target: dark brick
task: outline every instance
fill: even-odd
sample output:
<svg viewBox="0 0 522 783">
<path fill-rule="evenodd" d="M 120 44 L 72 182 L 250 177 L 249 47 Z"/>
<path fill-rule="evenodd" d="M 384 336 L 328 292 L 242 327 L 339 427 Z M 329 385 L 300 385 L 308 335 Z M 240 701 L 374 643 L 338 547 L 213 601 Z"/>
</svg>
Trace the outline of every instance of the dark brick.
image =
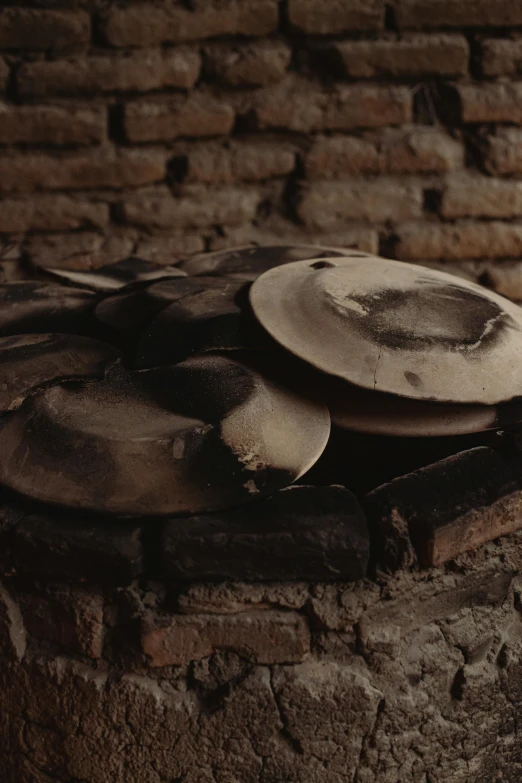
<svg viewBox="0 0 522 783">
<path fill-rule="evenodd" d="M 128 585 L 140 574 L 142 567 L 141 527 L 132 521 L 118 523 L 100 519 L 92 521 L 82 518 L 29 514 L 18 525 L 13 533 L 13 553 L 22 573 L 48 577 L 56 581 L 88 582 L 105 585 Z"/>
<path fill-rule="evenodd" d="M 43 106 L 13 106 L 0 103 L 0 144 L 37 144 L 58 146 L 65 145 L 88 145 L 104 141 L 107 134 L 107 111 L 105 107 L 71 107 Z"/>
<path fill-rule="evenodd" d="M 486 447 L 479 447 L 458 454 L 394 480 L 370 492 L 363 501 L 379 564 L 392 571 L 411 563 L 412 546 L 424 566 L 437 566 L 498 536 L 518 530 L 522 525 L 522 465 L 519 459 L 506 456 L 500 452 Z"/>
<path fill-rule="evenodd" d="M 335 34 L 352 31 L 378 30 L 384 26 L 384 0 L 333 0 L 323 0 L 319 3 L 315 0 L 288 0 L 288 15 L 290 23 L 297 29 L 303 32 L 311 34 Z"/>
<path fill-rule="evenodd" d="M 208 143 L 192 144 L 184 149 L 180 157 L 184 159 L 186 164 L 186 172 L 183 177 L 183 183 L 232 184 L 235 182 L 263 180 L 290 173 L 295 167 L 296 153 L 290 146 L 276 143 L 245 143 L 214 144 Z"/>
<path fill-rule="evenodd" d="M 522 73 L 522 40 L 489 39 L 482 42 L 482 73 L 488 76 L 507 75 L 513 76 Z"/>
<path fill-rule="evenodd" d="M 129 140 L 134 142 L 153 141 L 167 141 L 182 137 L 200 137 L 226 135 L 232 130 L 235 119 L 235 110 L 227 103 L 203 94 L 195 94 L 188 98 L 177 98 L 166 101 L 139 101 L 126 104 L 124 124 L 126 134 Z"/>
<path fill-rule="evenodd" d="M 198 580 L 206 579 L 263 580 L 356 580 L 364 577 L 369 553 L 369 543 L 364 516 L 354 496 L 342 487 L 303 487 L 283 489 L 269 499 L 227 512 L 168 521 L 164 524 L 163 541 L 163 571 L 166 578 Z"/>
<path fill-rule="evenodd" d="M 109 208 L 107 204 L 63 195 L 55 195 L 49 196 L 39 195 L 23 198 L 11 198 L 3 200 L 0 212 L 0 233 L 21 233 L 29 231 L 58 231 L 94 227 L 98 228 L 103 227 L 109 222 Z"/>
<path fill-rule="evenodd" d="M 509 27 L 522 24 L 522 6 L 512 0 L 460 0 L 456 2 L 452 0 L 397 0 L 395 4 L 399 27 L 418 29 L 430 27 L 450 28 L 459 27 Z"/>
<path fill-rule="evenodd" d="M 56 52 L 68 52 L 86 48 L 90 40 L 90 18 L 87 13 L 80 11 L 70 12 L 66 11 L 38 10 L 26 8 L 4 8 L 0 13 L 0 49 L 25 49 L 44 50 L 49 49 Z"/>
<path fill-rule="evenodd" d="M 465 123 L 505 123 L 522 124 L 522 82 L 504 82 L 503 83 L 468 85 L 462 85 L 457 88 L 457 93 L 460 104 L 461 121 Z"/>
<path fill-rule="evenodd" d="M 288 45 L 280 41 L 266 41 L 233 46 L 215 46 L 207 47 L 206 54 L 207 72 L 212 78 L 233 86 L 266 85 L 280 81 L 284 76 L 291 60 L 292 51 Z"/>
</svg>

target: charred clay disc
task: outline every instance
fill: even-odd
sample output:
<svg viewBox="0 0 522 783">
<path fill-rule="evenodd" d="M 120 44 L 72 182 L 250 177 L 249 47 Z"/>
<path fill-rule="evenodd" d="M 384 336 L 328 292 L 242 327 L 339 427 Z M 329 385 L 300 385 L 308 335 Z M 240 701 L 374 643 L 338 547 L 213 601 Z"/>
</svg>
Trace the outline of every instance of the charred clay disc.
<svg viewBox="0 0 522 783">
<path fill-rule="evenodd" d="M 448 274 L 405 263 L 375 257 L 366 259 L 349 258 L 293 263 L 269 271 L 255 281 L 249 294 L 254 313 L 268 333 L 285 348 L 322 371 L 368 389 L 419 399 L 443 402 L 493 404 L 522 395 L 522 309 L 502 297 L 474 284 Z"/>
<path fill-rule="evenodd" d="M 36 394 L 9 416 L 0 431 L 0 476 L 2 483 L 33 499 L 74 508 L 123 515 L 188 514 L 236 505 L 290 484 L 310 468 L 322 453 L 329 436 L 330 420 L 327 408 L 304 399 L 268 381 L 249 367 L 219 356 L 195 358 L 177 366 L 140 373 L 129 373 L 120 368 L 98 382 L 56 385 Z"/>
<path fill-rule="evenodd" d="M 96 301 L 92 293 L 84 290 L 40 282 L 0 283 L 0 336 L 28 333 L 67 332 L 75 331 L 81 327 Z"/>
<path fill-rule="evenodd" d="M 268 270 L 281 265 L 300 260 L 352 256 L 363 257 L 367 255 L 363 251 L 302 244 L 282 244 L 263 246 L 247 246 L 195 255 L 179 266 L 190 275 L 214 275 L 231 277 L 245 281 L 252 281 Z"/>
<path fill-rule="evenodd" d="M 333 424 L 343 429 L 370 434 L 403 437 L 424 437 L 464 435 L 515 425 L 522 421 L 522 399 L 497 405 L 449 404 L 425 402 L 363 389 L 339 381 L 339 385 L 333 390 L 328 391 L 326 397 Z"/>
<path fill-rule="evenodd" d="M 41 266 L 40 269 L 55 278 L 65 283 L 70 283 L 96 291 L 114 291 L 129 286 L 147 284 L 156 280 L 171 278 L 183 277 L 187 274 L 177 267 L 161 265 L 135 257 L 131 257 L 94 270 L 80 271 Z"/>
<path fill-rule="evenodd" d="M 164 308 L 144 333 L 138 344 L 136 355 L 136 367 L 143 368 L 180 362 L 193 355 L 214 351 L 242 350 L 257 347 L 259 329 L 256 321 L 252 318 L 248 298 L 247 283 L 223 278 L 195 278 L 190 281 L 196 285 L 202 279 L 201 290 L 196 290 Z"/>
<path fill-rule="evenodd" d="M 107 366 L 116 362 L 120 356 L 117 350 L 111 346 L 89 338 L 76 335 L 48 334 L 27 334 L 0 338 L 0 374 L 2 378 L 0 385 L 0 413 L 19 407 L 27 396 L 40 387 L 63 380 L 78 378 L 102 378 Z"/>
</svg>

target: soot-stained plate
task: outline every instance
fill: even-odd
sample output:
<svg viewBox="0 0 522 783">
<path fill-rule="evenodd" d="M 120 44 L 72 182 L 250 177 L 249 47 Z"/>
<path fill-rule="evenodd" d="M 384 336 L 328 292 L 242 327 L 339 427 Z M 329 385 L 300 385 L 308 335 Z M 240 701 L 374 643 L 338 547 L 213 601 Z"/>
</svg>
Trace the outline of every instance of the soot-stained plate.
<svg viewBox="0 0 522 783">
<path fill-rule="evenodd" d="M 130 257 L 114 263 L 92 270 L 85 271 L 43 266 L 39 267 L 43 272 L 64 283 L 69 283 L 95 291 L 108 292 L 135 285 L 146 285 L 153 281 L 162 279 L 183 277 L 187 274 L 177 267 L 158 264 L 135 257 Z"/>
<path fill-rule="evenodd" d="M 120 354 L 114 347 L 93 339 L 76 335 L 50 334 L 25 334 L 15 336 L 0 338 L 0 375 L 2 379 L 0 386 L 0 413 L 19 407 L 27 396 L 39 388 L 59 381 L 83 378 L 102 378 L 108 366 L 117 362 Z"/>
<path fill-rule="evenodd" d="M 226 276 L 246 281 L 252 281 L 268 270 L 281 265 L 301 260 L 329 257 L 366 256 L 362 251 L 313 245 L 299 244 L 280 244 L 264 246 L 245 246 L 214 252 L 195 255 L 179 266 L 190 275 Z"/>
<path fill-rule="evenodd" d="M 303 261 L 278 267 L 267 272 L 254 282 L 250 291 L 250 299 L 254 313 L 268 333 L 285 348 L 322 371 L 368 389 L 421 400 L 491 405 L 522 395 L 522 309 L 502 297 L 474 284 L 448 274 L 401 262 L 366 257 Z"/>
<path fill-rule="evenodd" d="M 0 482 L 35 500 L 78 509 L 129 516 L 144 515 L 188 514 L 238 505 L 287 485 L 302 476 L 316 461 L 327 444 L 331 421 L 326 406 L 311 402 L 266 379 L 248 366 L 220 356 L 194 358 L 176 366 L 131 374 L 118 366 L 100 382 L 59 384 L 36 394 L 8 417 L 0 430 Z"/>
<path fill-rule="evenodd" d="M 334 385 L 336 378 L 325 395 L 329 407 L 333 425 L 355 432 L 402 437 L 445 437 L 457 435 L 465 435 L 517 425 L 522 421 L 522 399 L 496 405 L 450 404 L 426 402 L 368 390 L 353 386 L 341 381 Z"/>
<path fill-rule="evenodd" d="M 85 290 L 41 282 L 0 283 L 0 337 L 26 333 L 73 332 L 81 328 L 90 310 L 94 307 L 96 300 L 92 293 Z"/>
</svg>

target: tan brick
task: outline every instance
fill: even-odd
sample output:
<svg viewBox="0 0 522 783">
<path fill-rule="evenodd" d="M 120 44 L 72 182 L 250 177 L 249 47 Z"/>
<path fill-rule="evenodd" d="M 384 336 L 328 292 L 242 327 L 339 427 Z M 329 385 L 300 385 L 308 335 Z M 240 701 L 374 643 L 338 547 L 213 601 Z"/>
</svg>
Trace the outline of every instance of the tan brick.
<svg viewBox="0 0 522 783">
<path fill-rule="evenodd" d="M 150 619 L 143 627 L 141 640 L 142 648 L 152 667 L 185 665 L 209 656 L 223 649 L 233 651 L 260 664 L 289 663 L 301 661 L 310 650 L 310 633 L 305 619 L 295 612 L 258 611 L 249 613 L 245 612 L 235 615 L 172 615 L 169 624 L 163 626 Z"/>
<path fill-rule="evenodd" d="M 181 157 L 187 167 L 183 182 L 190 183 L 229 184 L 239 181 L 250 181 L 263 180 L 287 174 L 294 169 L 296 153 L 289 145 L 262 142 L 258 143 L 241 143 L 235 142 L 226 146 L 219 144 L 198 144 L 189 146 Z"/>
<path fill-rule="evenodd" d="M 0 92 L 4 92 L 7 86 L 8 78 L 9 80 L 10 69 L 6 62 L 0 57 Z"/>
<path fill-rule="evenodd" d="M 229 35 L 262 36 L 276 30 L 278 23 L 278 0 L 217 0 L 217 2 L 205 3 L 203 7 L 189 10 L 177 5 L 137 3 L 124 6 L 111 8 L 102 24 L 102 31 L 108 43 L 114 46 L 121 47 L 135 46 L 140 47 L 152 46 L 162 43 L 173 43 Z"/>
<path fill-rule="evenodd" d="M 507 218 L 518 217 L 522 214 L 522 182 L 484 177 L 465 175 L 461 175 L 448 179 L 443 192 L 440 214 L 446 218 L 473 217 Z"/>
<path fill-rule="evenodd" d="M 495 262 L 484 264 L 481 270 L 481 281 L 490 288 L 502 295 L 515 301 L 522 302 L 522 261 L 509 261 Z"/>
<path fill-rule="evenodd" d="M 53 196 L 45 195 L 14 199 L 3 199 L 0 214 L 0 233 L 13 233 L 31 231 L 55 231 L 76 229 L 84 227 L 101 227 L 107 224 L 109 220 L 109 212 L 107 204 L 91 202 L 60 195 Z"/>
<path fill-rule="evenodd" d="M 324 0 L 320 3 L 315 0 L 288 0 L 288 15 L 291 25 L 303 32 L 313 34 L 332 34 L 362 30 L 376 30 L 384 27 L 384 0 L 352 0 L 348 2 L 344 0 Z"/>
<path fill-rule="evenodd" d="M 465 37 L 456 35 L 415 35 L 396 40 L 335 42 L 327 47 L 326 52 L 343 76 L 350 78 L 401 77 L 418 77 L 426 75 L 434 75 L 456 76 L 466 74 L 468 67 L 469 47 Z"/>
<path fill-rule="evenodd" d="M 196 94 L 186 99 L 181 98 L 160 102 L 152 102 L 140 101 L 127 104 L 125 108 L 125 131 L 129 140 L 138 142 L 149 141 L 172 140 L 177 138 L 194 136 L 198 137 L 224 135 L 228 134 L 232 130 L 235 119 L 234 109 L 227 103 L 217 100 L 207 95 Z"/>
<path fill-rule="evenodd" d="M 39 265 L 62 267 L 79 270 L 87 270 L 94 269 L 129 256 L 133 253 L 137 238 L 137 232 L 133 230 L 122 233 L 111 226 L 109 235 L 89 231 L 61 234 L 30 235 L 25 244 L 25 250 L 32 263 Z"/>
<path fill-rule="evenodd" d="M 397 20 L 400 27 L 418 29 L 429 27 L 469 27 L 510 26 L 522 24 L 522 6 L 512 0 L 454 0 L 397 0 L 396 4 Z"/>
<path fill-rule="evenodd" d="M 203 252 L 206 246 L 204 237 L 196 234 L 188 234 L 184 232 L 170 232 L 152 236 L 146 236 L 140 239 L 137 244 L 134 252 L 137 257 L 158 263 L 171 264 L 185 256 Z"/>
<path fill-rule="evenodd" d="M 522 124 L 522 82 L 502 83 L 475 85 L 463 85 L 458 88 L 461 106 L 461 120 L 466 123 L 476 123 L 507 122 L 517 124 Z"/>
<path fill-rule="evenodd" d="M 516 75 L 522 73 L 522 39 L 513 40 L 499 39 L 488 39 L 482 43 L 482 70 L 484 74 L 489 76 L 502 75 Z"/>
<path fill-rule="evenodd" d="M 40 154 L 0 155 L 0 192 L 16 191 L 136 187 L 154 183 L 164 179 L 166 172 L 166 152 L 154 150 L 119 150 L 112 148 L 102 148 L 77 154 L 54 156 Z"/>
<path fill-rule="evenodd" d="M 69 12 L 65 11 L 39 10 L 24 8 L 8 8 L 0 11 L 0 49 L 10 49 L 51 50 L 57 52 L 68 52 L 86 48 L 90 41 L 90 18 L 87 13 L 80 11 Z"/>
<path fill-rule="evenodd" d="M 197 80 L 201 67 L 201 58 L 196 51 L 186 48 L 181 48 L 166 51 L 154 50 L 143 53 L 135 53 L 125 57 L 86 57 L 69 60 L 47 61 L 39 61 L 22 65 L 17 75 L 17 86 L 20 94 L 33 96 L 78 95 L 112 92 L 142 92 L 163 88 L 191 88 Z"/>
<path fill-rule="evenodd" d="M 449 171 L 462 167 L 464 162 L 464 146 L 448 135 L 436 129 L 426 128 L 390 130 L 376 137 L 329 136 L 316 138 L 305 159 L 306 172 L 309 179 L 334 179 L 362 173 L 386 174 L 407 173 L 433 173 Z"/>
<path fill-rule="evenodd" d="M 283 78 L 290 63 L 292 52 L 288 45 L 280 41 L 268 41 L 231 46 L 210 46 L 205 49 L 208 74 L 212 77 L 226 84 L 234 86 L 257 85 L 266 85 L 278 82 Z"/>
<path fill-rule="evenodd" d="M 484 161 L 487 170 L 493 173 L 500 174 L 518 174 L 522 173 L 522 130 L 514 128 L 503 128 L 497 130 L 495 135 L 489 137 L 487 150 Z"/>
<path fill-rule="evenodd" d="M 409 89 L 398 87 L 360 86 L 336 85 L 330 89 L 321 90 L 315 85 L 300 79 L 289 78 L 278 86 L 268 90 L 260 90 L 254 100 L 252 108 L 259 129 L 281 128 L 299 132 L 308 132 L 316 130 L 347 130 L 360 127 L 376 127 L 406 123 L 412 120 L 412 99 Z"/>
<path fill-rule="evenodd" d="M 348 227 L 344 226 L 342 231 L 322 234 L 316 233 L 307 233 L 301 228 L 292 223 L 278 219 L 274 224 L 255 226 L 250 223 L 239 227 L 226 227 L 216 236 L 211 239 L 211 249 L 216 250 L 249 244 L 269 245 L 290 242 L 316 244 L 330 247 L 355 248 L 365 252 L 377 254 L 379 246 L 379 238 L 377 230 L 366 225 L 359 225 L 355 224 Z"/>
<path fill-rule="evenodd" d="M 148 228 L 169 229 L 176 230 L 180 229 L 208 227 L 223 224 L 236 225 L 252 220 L 255 216 L 262 197 L 259 191 L 226 187 L 211 191 L 201 185 L 184 188 L 183 195 L 174 196 L 166 189 L 159 188 L 153 191 L 148 191 L 128 199 L 122 204 L 122 214 L 127 223 Z"/>
<path fill-rule="evenodd" d="M 106 138 L 107 128 L 107 110 L 103 107 L 81 108 L 73 108 L 42 106 L 12 106 L 0 103 L 0 144 L 49 144 L 57 146 L 66 144 L 81 145 L 88 145 L 101 142 Z"/>
<path fill-rule="evenodd" d="M 434 223 L 414 223 L 401 226 L 397 232 L 399 241 L 396 247 L 396 254 L 398 258 L 406 260 L 413 259 L 451 259 L 508 258 L 522 257 L 522 225 L 495 221 L 483 222 L 466 221 L 449 225 Z"/>
<path fill-rule="evenodd" d="M 66 649 L 94 659 L 101 658 L 103 650 L 104 629 L 103 620 L 103 598 L 100 592 L 73 587 L 50 588 L 44 593 L 22 595 L 20 603 L 27 632 L 39 640 L 50 641 Z"/>
<path fill-rule="evenodd" d="M 406 220 L 421 216 L 423 207 L 423 190 L 420 184 L 411 184 L 384 178 L 372 180 L 363 180 L 353 179 L 335 182 L 314 182 L 306 188 L 298 209 L 299 217 L 308 227 L 323 230 L 335 228 L 347 220 L 365 220 L 377 223 Z"/>
</svg>

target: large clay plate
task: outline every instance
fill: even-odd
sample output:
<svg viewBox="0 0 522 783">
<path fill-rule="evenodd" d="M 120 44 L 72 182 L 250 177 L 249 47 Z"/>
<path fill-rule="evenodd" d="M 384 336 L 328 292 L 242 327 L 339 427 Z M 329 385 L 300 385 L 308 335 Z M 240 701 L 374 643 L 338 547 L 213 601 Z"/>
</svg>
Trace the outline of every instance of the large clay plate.
<svg viewBox="0 0 522 783">
<path fill-rule="evenodd" d="M 6 419 L 0 431 L 0 482 L 35 500 L 78 509 L 129 516 L 142 515 L 189 514 L 233 506 L 270 493 L 298 479 L 316 462 L 326 445 L 331 430 L 328 408 L 292 393 L 243 364 L 217 355 L 207 358 L 197 357 L 176 366 L 132 374 L 119 367 L 100 382 L 63 384 L 39 392 Z"/>
<path fill-rule="evenodd" d="M 320 370 L 365 388 L 420 400 L 490 405 L 522 395 L 522 309 L 508 300 L 477 285 L 444 273 L 418 266 L 375 257 L 296 262 L 272 269 L 256 280 L 249 293 L 254 313 L 268 333 L 285 348 Z"/>
</svg>

